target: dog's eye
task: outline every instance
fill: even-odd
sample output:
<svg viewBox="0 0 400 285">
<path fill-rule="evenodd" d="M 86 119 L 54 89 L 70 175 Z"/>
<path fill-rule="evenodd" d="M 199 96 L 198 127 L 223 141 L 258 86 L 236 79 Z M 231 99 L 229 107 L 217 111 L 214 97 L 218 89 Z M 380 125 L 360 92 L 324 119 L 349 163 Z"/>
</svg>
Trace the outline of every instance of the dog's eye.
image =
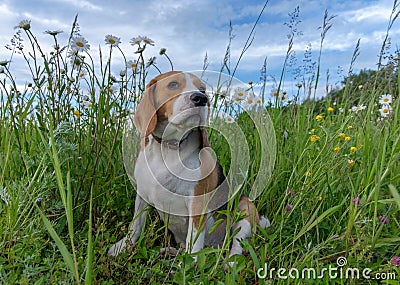
<svg viewBox="0 0 400 285">
<path fill-rule="evenodd" d="M 173 90 L 174 90 L 178 89 L 180 85 L 179 84 L 177 81 L 173 81 L 168 84 L 168 89 Z"/>
<path fill-rule="evenodd" d="M 205 87 L 201 86 L 200 85 L 199 90 L 200 92 L 205 94 L 206 91 Z"/>
</svg>

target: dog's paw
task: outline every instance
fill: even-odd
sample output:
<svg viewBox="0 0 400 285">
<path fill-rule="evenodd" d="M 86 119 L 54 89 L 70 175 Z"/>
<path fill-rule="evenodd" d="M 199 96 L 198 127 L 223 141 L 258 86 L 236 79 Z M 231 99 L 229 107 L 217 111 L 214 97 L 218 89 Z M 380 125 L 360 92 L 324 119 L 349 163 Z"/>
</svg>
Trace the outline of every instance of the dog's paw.
<svg viewBox="0 0 400 285">
<path fill-rule="evenodd" d="M 270 226 L 271 224 L 268 218 L 264 216 L 260 216 L 259 225 L 260 227 L 265 229 L 266 228 Z"/>
<path fill-rule="evenodd" d="M 160 248 L 160 253 L 161 255 L 165 255 L 167 254 L 171 256 L 177 256 L 181 250 L 182 249 L 177 249 L 173 247 L 163 247 L 165 248 Z"/>
<path fill-rule="evenodd" d="M 125 238 L 123 238 L 112 246 L 108 251 L 108 256 L 116 256 L 124 252 L 131 247 L 128 240 Z"/>
<path fill-rule="evenodd" d="M 226 262 L 224 265 L 224 271 L 227 272 L 229 271 L 230 268 L 231 270 L 235 268 L 237 266 L 238 262 L 236 261 L 229 261 L 231 262 Z"/>
</svg>

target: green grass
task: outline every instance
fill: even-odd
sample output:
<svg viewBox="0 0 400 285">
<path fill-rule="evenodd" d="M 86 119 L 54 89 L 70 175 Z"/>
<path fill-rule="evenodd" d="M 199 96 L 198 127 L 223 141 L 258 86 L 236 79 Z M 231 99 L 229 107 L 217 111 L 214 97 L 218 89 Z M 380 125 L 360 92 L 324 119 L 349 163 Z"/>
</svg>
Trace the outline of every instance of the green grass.
<svg viewBox="0 0 400 285">
<path fill-rule="evenodd" d="M 272 225 L 265 230 L 261 229 L 250 239 L 243 242 L 246 255 L 236 257 L 237 267 L 224 271 L 225 259 L 228 254 L 229 241 L 223 249 L 204 249 L 198 253 L 198 262 L 194 265 L 192 256 L 182 253 L 175 257 L 159 254 L 159 249 L 169 245 L 176 246 L 173 238 L 153 210 L 147 220 L 145 229 L 133 251 L 112 259 L 106 255 L 108 248 L 126 233 L 133 214 L 135 191 L 124 169 L 122 150 L 122 134 L 125 120 L 140 99 L 152 64 L 139 66 L 135 74 L 127 67 L 117 79 L 111 75 L 113 54 L 124 52 L 118 47 L 106 47 L 96 60 L 84 51 L 67 58 L 65 46 L 44 52 L 30 28 L 21 27 L 20 37 L 25 37 L 32 46 L 21 49 L 15 44 L 13 56 L 23 56 L 32 74 L 24 88 L 16 84 L 11 62 L 3 62 L 0 77 L 0 227 L 0 284 L 56 284 L 61 283 L 116 284 L 265 284 L 272 282 L 257 277 L 256 273 L 266 262 L 269 268 L 326 268 L 336 265 L 337 257 L 347 257 L 348 267 L 371 268 L 373 273 L 382 272 L 400 274 L 400 268 L 392 265 L 392 258 L 400 255 L 400 137 L 398 56 L 379 59 L 379 69 L 365 77 L 351 75 L 341 90 L 330 93 L 322 101 L 308 100 L 301 104 L 282 102 L 280 97 L 270 99 L 275 102 L 267 108 L 275 128 L 277 149 L 274 173 L 256 202 L 259 211 L 270 218 Z M 248 193 L 258 171 L 261 143 L 248 116 L 241 114 L 237 119 L 248 141 L 251 161 L 244 192 Z M 211 141 L 222 165 L 228 169 L 230 156 L 226 141 L 213 132 Z M 389 117 L 382 119 L 378 111 L 380 94 L 393 94 L 392 111 Z M 315 94 L 322 67 L 318 66 L 316 82 L 303 77 L 297 94 Z M 279 280 L 275 274 L 274 283 L 314 284 L 315 280 Z M 145 63 L 146 47 L 142 45 L 136 55 L 139 62 Z M 326 275 L 320 282 L 344 284 L 349 281 L 338 278 L 330 281 Z M 355 104 L 365 104 L 367 109 L 357 112 L 348 111 Z M 285 60 L 278 92 L 283 88 L 287 65 Z M 388 223 L 381 223 L 379 216 L 387 217 Z M 77 36 L 76 20 L 71 34 Z M 341 132 L 351 140 L 340 139 Z M 324 120 L 315 120 L 319 114 Z M 289 43 L 288 58 L 292 51 Z M 52 39 L 58 44 L 56 34 Z M 229 50 L 224 65 L 228 62 Z M 359 198 L 359 204 L 352 201 Z"/>
</svg>

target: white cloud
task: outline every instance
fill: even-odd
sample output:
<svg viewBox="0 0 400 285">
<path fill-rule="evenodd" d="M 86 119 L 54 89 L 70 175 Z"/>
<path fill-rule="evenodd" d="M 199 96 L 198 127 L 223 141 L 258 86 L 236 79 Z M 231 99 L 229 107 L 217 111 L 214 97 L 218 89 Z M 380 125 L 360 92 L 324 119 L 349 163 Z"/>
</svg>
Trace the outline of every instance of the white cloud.
<svg viewBox="0 0 400 285">
<path fill-rule="evenodd" d="M 390 7 L 384 6 L 381 4 L 377 4 L 379 5 L 376 5 L 364 7 L 360 9 L 355 10 L 346 12 L 343 14 L 343 18 L 345 18 L 348 22 L 352 23 L 357 22 L 387 22 L 389 18 L 392 8 Z"/>
<path fill-rule="evenodd" d="M 38 24 L 45 27 L 45 29 L 69 29 L 70 27 L 70 25 L 65 23 L 60 20 L 55 18 L 51 19 L 33 15 L 33 14 L 26 12 L 24 12 L 23 15 L 25 18 L 30 20 L 36 24 Z"/>
<path fill-rule="evenodd" d="M 223 0 L 219 1 L 213 0 L 196 1 L 160 0 L 139 1 L 115 0 L 111 2 L 89 0 L 37 0 L 34 5 L 27 1 L 17 7 L 10 1 L 0 5 L 0 44 L 4 46 L 3 38 L 9 40 L 14 32 L 13 27 L 21 20 L 20 15 L 32 20 L 32 29 L 48 53 L 51 49 L 51 37 L 42 33 L 46 30 L 61 29 L 66 33 L 59 35 L 59 44 L 66 44 L 74 15 L 79 12 L 78 22 L 81 34 L 89 41 L 94 58 L 98 61 L 98 48 L 100 44 L 104 56 L 107 49 L 104 45 L 104 36 L 109 33 L 120 37 L 122 41 L 121 48 L 128 60 L 136 58 L 135 49 L 128 43 L 131 38 L 140 35 L 147 35 L 157 44 L 146 51 L 147 56 L 157 56 L 157 62 L 165 71 L 169 69 L 168 61 L 157 53 L 163 46 L 173 61 L 175 69 L 191 70 L 202 68 L 205 53 L 207 52 L 211 69 L 220 69 L 228 41 L 229 20 L 232 20 L 234 37 L 231 49 L 232 65 L 234 66 L 252 27 L 262 7 L 262 1 L 250 1 L 246 2 Z M 324 9 L 329 7 L 330 15 L 337 14 L 338 17 L 334 19 L 332 28 L 328 33 L 324 43 L 323 57 L 329 55 L 322 68 L 334 70 L 338 65 L 346 66 L 350 59 L 357 41 L 361 37 L 361 52 L 359 60 L 359 66 L 374 67 L 371 62 L 377 58 L 373 53 L 379 50 L 391 9 L 390 0 L 382 0 L 372 3 L 366 0 L 349 1 L 345 3 L 335 0 L 301 0 L 297 3 L 290 0 L 269 2 L 256 31 L 254 42 L 243 58 L 237 75 L 245 74 L 253 80 L 258 77 L 264 58 L 268 56 L 268 74 L 279 74 L 288 45 L 287 34 L 289 30 L 283 23 L 290 20 L 288 13 L 292 12 L 297 4 L 300 6 L 300 20 L 299 29 L 305 34 L 295 39 L 294 48 L 301 63 L 304 50 L 308 43 L 312 44 L 314 57 L 316 57 L 320 39 L 320 30 L 316 29 L 322 24 Z M 123 58 L 116 49 L 113 55 L 113 67 L 118 69 L 123 67 Z M 7 59 L 7 53 L 0 47 L 0 59 Z M 392 35 L 399 35 L 394 30 Z"/>
<path fill-rule="evenodd" d="M 18 16 L 18 13 L 12 11 L 7 4 L 1 4 L 0 7 L 0 13 L 2 16 L 3 17 L 13 17 Z"/>
<path fill-rule="evenodd" d="M 55 2 L 62 2 L 73 6 L 77 8 L 95 11 L 103 11 L 103 7 L 99 6 L 94 4 L 89 1 L 85 0 L 55 0 L 57 1 L 52 0 Z"/>
</svg>

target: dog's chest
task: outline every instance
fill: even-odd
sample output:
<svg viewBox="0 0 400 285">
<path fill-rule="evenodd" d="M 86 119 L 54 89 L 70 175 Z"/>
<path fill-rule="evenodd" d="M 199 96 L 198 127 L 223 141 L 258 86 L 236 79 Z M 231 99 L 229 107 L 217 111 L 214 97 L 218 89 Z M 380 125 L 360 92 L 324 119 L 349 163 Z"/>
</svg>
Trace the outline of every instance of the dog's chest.
<svg viewBox="0 0 400 285">
<path fill-rule="evenodd" d="M 182 210 L 188 207 L 187 199 L 182 199 L 176 195 L 189 197 L 194 195 L 194 190 L 201 177 L 200 163 L 197 152 L 180 152 L 164 149 L 162 153 L 160 148 L 154 148 L 140 153 L 137 162 L 135 169 L 135 176 L 137 183 L 139 194 L 149 203 L 159 209 L 158 205 L 167 212 L 169 208 Z"/>
</svg>

